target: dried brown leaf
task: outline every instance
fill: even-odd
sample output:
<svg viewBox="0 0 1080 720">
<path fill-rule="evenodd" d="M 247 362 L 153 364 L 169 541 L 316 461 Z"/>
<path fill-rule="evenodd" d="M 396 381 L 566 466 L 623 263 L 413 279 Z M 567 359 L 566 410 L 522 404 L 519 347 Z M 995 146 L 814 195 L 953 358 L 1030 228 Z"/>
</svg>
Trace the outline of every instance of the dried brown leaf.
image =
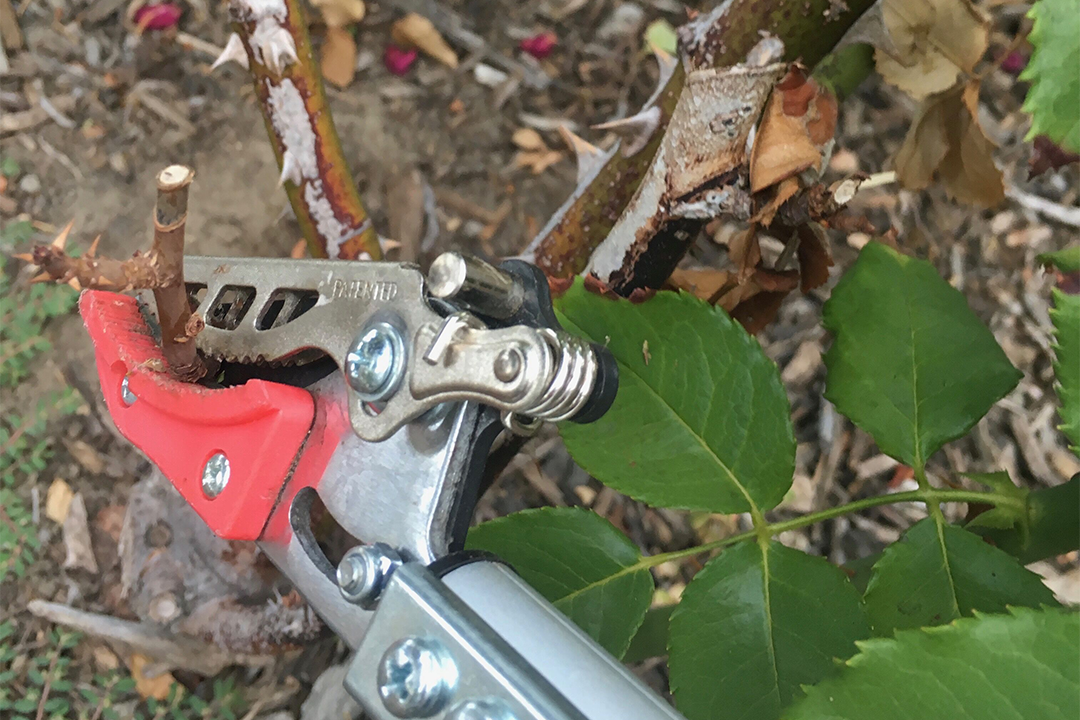
<svg viewBox="0 0 1080 720">
<path fill-rule="evenodd" d="M 84 569 L 92 573 L 98 573 L 98 566 L 92 548 L 86 508 L 81 493 L 76 493 L 72 499 L 67 514 L 62 523 L 62 535 L 66 553 L 66 557 L 63 564 L 63 568 L 77 568 Z"/>
<path fill-rule="evenodd" d="M 764 227 L 769 227 L 782 204 L 799 193 L 800 185 L 797 177 L 791 176 L 781 181 L 776 185 L 766 188 L 761 194 L 768 197 L 766 203 L 755 213 L 750 222 L 755 222 Z"/>
<path fill-rule="evenodd" d="M 410 13 L 394 23 L 391 29 L 391 36 L 394 42 L 404 47 L 415 47 L 431 57 L 452 68 L 457 68 L 459 63 L 458 57 L 454 51 L 446 42 L 430 20 L 423 16 L 416 13 Z"/>
<path fill-rule="evenodd" d="M 785 78 L 777 84 L 766 106 L 751 153 L 750 166 L 751 191 L 756 193 L 808 169 L 821 170 L 824 146 L 832 139 L 835 131 L 837 112 L 835 97 L 807 77 L 798 66 L 792 66 Z"/>
<path fill-rule="evenodd" d="M 800 286 L 803 293 L 825 284 L 829 278 L 829 268 L 834 264 L 829 247 L 828 239 L 819 225 L 813 224 L 804 224 L 798 228 L 799 240 L 797 254 L 800 270 Z"/>
<path fill-rule="evenodd" d="M 45 512 L 46 517 L 55 522 L 62 525 L 67 517 L 74 496 L 74 492 L 66 481 L 61 478 L 56 478 L 50 485 L 46 493 Z"/>
<path fill-rule="evenodd" d="M 363 0 L 311 0 L 311 4 L 318 8 L 326 25 L 330 28 L 339 28 L 360 22 L 366 16 L 366 8 Z"/>
<path fill-rule="evenodd" d="M 534 129 L 526 127 L 521 127 L 514 131 L 511 139 L 514 145 L 522 150 L 531 151 L 546 151 L 548 148 L 541 135 Z"/>
<path fill-rule="evenodd" d="M 347 30 L 341 27 L 329 26 L 321 50 L 320 64 L 323 76 L 327 81 L 340 88 L 346 88 L 352 81 L 356 72 L 356 65 L 357 49 L 352 34 Z"/>
<path fill-rule="evenodd" d="M 989 23 L 983 14 L 968 0 L 886 0 L 882 7 L 885 25 L 889 32 L 897 53 L 895 57 L 879 47 L 874 53 L 877 69 L 886 80 L 917 99 L 946 90 L 955 83 L 960 73 L 970 73 L 987 49 L 989 38 Z"/>
<path fill-rule="evenodd" d="M 167 699 L 172 686 L 176 681 L 172 674 L 168 672 L 164 672 L 149 677 L 148 668 L 155 663 L 146 656 L 135 652 L 128 661 L 132 676 L 136 684 L 135 690 L 144 698 L 153 698 L 160 701 Z"/>
<path fill-rule="evenodd" d="M 930 184 L 936 172 L 949 196 L 961 202 L 993 207 L 1005 197 L 1002 174 L 993 161 L 993 147 L 977 120 L 979 83 L 976 79 L 925 99 L 894 161 L 897 176 L 903 187 L 920 190 Z"/>
<path fill-rule="evenodd" d="M 670 284 L 676 288 L 686 291 L 703 300 L 710 302 L 714 302 L 728 285 L 734 285 L 733 274 L 727 271 L 714 268 L 707 268 L 687 269 L 677 268 L 672 274 L 669 279 Z"/>
<path fill-rule="evenodd" d="M 559 151 L 545 149 L 534 151 L 519 151 L 515 157 L 515 162 L 518 167 L 526 167 L 530 169 L 533 174 L 539 174 L 563 158 L 563 153 Z"/>
</svg>

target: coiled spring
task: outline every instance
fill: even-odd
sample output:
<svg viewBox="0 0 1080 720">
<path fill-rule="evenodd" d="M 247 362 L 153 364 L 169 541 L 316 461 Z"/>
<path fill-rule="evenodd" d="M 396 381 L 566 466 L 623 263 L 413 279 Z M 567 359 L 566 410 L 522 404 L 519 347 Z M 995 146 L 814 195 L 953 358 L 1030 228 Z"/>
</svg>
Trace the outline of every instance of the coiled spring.
<svg viewBox="0 0 1080 720">
<path fill-rule="evenodd" d="M 558 422 L 574 417 L 589 400 L 598 376 L 598 362 L 592 349 L 587 342 L 575 336 L 547 328 L 542 328 L 537 331 L 545 342 L 551 365 L 554 369 L 547 381 L 545 390 L 536 403 L 523 414 L 503 412 L 503 421 L 507 428 L 518 434 L 532 434 L 543 421 Z"/>
</svg>

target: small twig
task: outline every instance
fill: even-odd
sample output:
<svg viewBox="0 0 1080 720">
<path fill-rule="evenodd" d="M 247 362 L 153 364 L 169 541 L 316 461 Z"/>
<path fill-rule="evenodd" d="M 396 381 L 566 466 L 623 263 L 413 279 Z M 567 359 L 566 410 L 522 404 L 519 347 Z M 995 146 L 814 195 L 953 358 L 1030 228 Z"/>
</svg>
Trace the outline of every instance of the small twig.
<svg viewBox="0 0 1080 720">
<path fill-rule="evenodd" d="M 61 651 L 59 647 L 53 651 L 52 656 L 46 675 L 41 697 L 38 704 L 35 720 L 40 720 L 44 717 L 45 707 L 51 692 L 53 676 Z"/>
<path fill-rule="evenodd" d="M 185 669 L 205 675 L 214 675 L 230 665 L 269 666 L 275 662 L 275 656 L 226 652 L 209 643 L 189 637 L 170 637 L 160 629 L 106 615 L 82 611 L 63 604 L 32 599 L 27 605 L 29 612 L 50 622 L 72 628 L 90 635 L 126 645 L 141 653 L 154 658 L 171 667 Z"/>
<path fill-rule="evenodd" d="M 1014 186 L 1006 186 L 1005 195 L 1027 209 L 1034 211 L 1063 224 L 1076 228 L 1080 228 L 1080 208 L 1072 207 L 1067 207 L 1019 189 Z"/>
<path fill-rule="evenodd" d="M 81 182 L 85 179 L 84 175 L 69 157 L 57 149 L 43 138 L 38 137 L 38 142 L 45 153 L 65 167 L 73 176 L 77 180 Z"/>
<path fill-rule="evenodd" d="M 75 121 L 65 115 L 61 112 L 43 94 L 39 99 L 39 105 L 57 124 L 66 129 L 74 129 L 76 125 Z"/>
<path fill-rule="evenodd" d="M 222 53 L 223 48 L 202 39 L 192 34 L 181 31 L 176 33 L 176 41 L 181 47 L 202 53 L 210 58 L 217 58 Z"/>
</svg>

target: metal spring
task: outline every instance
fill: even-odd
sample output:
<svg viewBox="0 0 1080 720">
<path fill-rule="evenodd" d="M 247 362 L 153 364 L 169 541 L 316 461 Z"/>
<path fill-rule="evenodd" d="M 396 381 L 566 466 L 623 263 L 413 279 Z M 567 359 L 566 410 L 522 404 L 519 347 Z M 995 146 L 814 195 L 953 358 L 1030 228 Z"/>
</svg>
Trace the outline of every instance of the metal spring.
<svg viewBox="0 0 1080 720">
<path fill-rule="evenodd" d="M 573 335 L 545 328 L 538 330 L 552 354 L 554 369 L 543 394 L 535 405 L 529 409 L 527 414 L 537 419 L 552 422 L 558 422 L 571 418 L 579 412 L 589 399 L 598 375 L 597 361 L 591 348 L 587 342 Z"/>
<path fill-rule="evenodd" d="M 592 349 L 587 342 L 573 335 L 542 327 L 538 332 L 545 342 L 548 363 L 553 369 L 546 382 L 546 388 L 535 404 L 522 413 L 506 411 L 502 413 L 503 424 L 515 434 L 527 436 L 533 435 L 544 421 L 558 422 L 571 418 L 581 410 L 589 399 L 598 376 L 598 362 Z"/>
</svg>

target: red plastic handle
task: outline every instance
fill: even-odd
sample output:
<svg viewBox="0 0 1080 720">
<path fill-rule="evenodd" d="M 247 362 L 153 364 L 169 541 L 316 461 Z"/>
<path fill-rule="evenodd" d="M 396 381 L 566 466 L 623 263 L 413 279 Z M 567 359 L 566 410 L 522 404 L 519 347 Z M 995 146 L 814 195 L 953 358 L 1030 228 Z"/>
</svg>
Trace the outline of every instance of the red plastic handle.
<svg viewBox="0 0 1080 720">
<path fill-rule="evenodd" d="M 120 432 L 156 464 L 216 534 L 226 539 L 255 540 L 260 536 L 297 455 L 311 429 L 314 417 L 314 400 L 304 389 L 258 380 L 225 389 L 212 389 L 175 380 L 167 372 L 165 358 L 133 298 L 108 291 L 85 291 L 80 298 L 80 311 L 94 344 L 99 376 L 108 408 Z M 223 490 L 212 499 L 203 491 L 203 469 L 209 459 L 220 452 L 228 459 L 229 479 Z M 136 399 L 129 406 L 121 395 L 124 378 Z"/>
</svg>

